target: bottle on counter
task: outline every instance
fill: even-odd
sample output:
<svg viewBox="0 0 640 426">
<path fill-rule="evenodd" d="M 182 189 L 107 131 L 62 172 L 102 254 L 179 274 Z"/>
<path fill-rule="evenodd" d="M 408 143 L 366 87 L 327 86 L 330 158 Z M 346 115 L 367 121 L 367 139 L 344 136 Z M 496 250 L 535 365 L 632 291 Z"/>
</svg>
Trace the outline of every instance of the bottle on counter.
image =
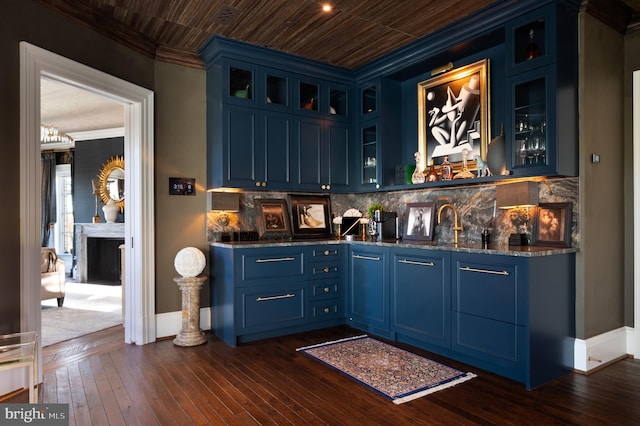
<svg viewBox="0 0 640 426">
<path fill-rule="evenodd" d="M 441 178 L 443 181 L 446 180 L 452 180 L 453 175 L 451 163 L 448 160 L 448 156 L 445 156 L 444 159 L 443 163 L 441 165 Z"/>
<path fill-rule="evenodd" d="M 431 162 L 429 170 L 426 175 L 426 181 L 429 182 L 437 182 L 438 180 L 438 175 L 435 169 L 434 161 L 432 159 Z"/>
</svg>

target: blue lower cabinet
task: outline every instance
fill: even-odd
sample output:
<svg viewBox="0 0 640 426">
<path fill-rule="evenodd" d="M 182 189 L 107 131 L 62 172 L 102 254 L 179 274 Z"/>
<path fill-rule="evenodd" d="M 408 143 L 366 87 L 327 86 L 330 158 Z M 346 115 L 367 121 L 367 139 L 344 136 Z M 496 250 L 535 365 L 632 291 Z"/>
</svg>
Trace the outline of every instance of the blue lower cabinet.
<svg viewBox="0 0 640 426">
<path fill-rule="evenodd" d="M 392 322 L 397 340 L 412 344 L 416 344 L 431 349 L 433 345 L 440 347 L 449 348 L 451 341 L 451 321 L 450 308 L 451 304 L 450 277 L 450 253 L 445 251 L 436 251 L 391 249 L 391 282 L 393 307 L 392 312 Z"/>
<path fill-rule="evenodd" d="M 302 324 L 306 320 L 305 311 L 305 282 L 284 285 L 280 284 L 243 288 L 236 290 L 236 300 L 240 305 L 236 312 L 237 316 L 236 320 L 240 330 L 240 334 L 262 331 L 276 327 Z"/>
<path fill-rule="evenodd" d="M 390 305 L 389 298 L 388 249 L 376 246 L 355 245 L 350 247 L 349 254 L 349 310 L 348 314 L 350 326 L 375 334 L 387 337 L 391 337 L 390 324 Z"/>
<path fill-rule="evenodd" d="M 457 359 L 524 383 L 529 390 L 573 370 L 575 327 L 575 254 L 528 257 L 505 256 L 463 253 L 452 253 L 452 355 Z"/>
<path fill-rule="evenodd" d="M 343 248 L 332 245 L 277 244 L 267 247 L 240 246 L 231 244 L 210 247 L 210 267 L 212 326 L 215 335 L 234 347 L 239 343 L 337 325 L 344 323 L 344 310 L 343 261 Z"/>
</svg>

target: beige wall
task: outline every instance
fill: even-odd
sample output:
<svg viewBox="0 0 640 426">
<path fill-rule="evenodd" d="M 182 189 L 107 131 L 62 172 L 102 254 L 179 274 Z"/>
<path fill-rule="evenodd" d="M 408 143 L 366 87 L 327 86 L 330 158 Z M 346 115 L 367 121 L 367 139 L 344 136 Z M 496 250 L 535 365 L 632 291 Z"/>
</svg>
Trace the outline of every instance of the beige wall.
<svg viewBox="0 0 640 426">
<path fill-rule="evenodd" d="M 580 176 L 579 180 L 581 247 L 577 257 L 576 308 L 576 337 L 584 339 L 624 326 L 624 246 L 625 238 L 623 209 L 624 205 L 624 112 L 622 99 L 624 94 L 624 37 L 595 18 L 582 13 L 580 20 L 580 153 Z M 592 153 L 600 154 L 601 162 L 594 165 L 590 160 Z"/>
<path fill-rule="evenodd" d="M 180 66 L 158 62 L 156 66 L 155 79 L 156 122 L 155 183 L 156 230 L 155 237 L 156 259 L 156 313 L 181 311 L 181 297 L 179 289 L 173 280 L 177 275 L 174 266 L 174 259 L 177 252 L 184 247 L 193 246 L 203 251 L 208 258 L 208 248 L 206 240 L 206 213 L 207 209 L 206 196 L 206 105 L 205 72 Z M 196 196 L 184 196 L 168 195 L 170 177 L 196 178 Z M 208 286 L 204 285 L 201 294 L 201 306 L 210 306 Z"/>
</svg>

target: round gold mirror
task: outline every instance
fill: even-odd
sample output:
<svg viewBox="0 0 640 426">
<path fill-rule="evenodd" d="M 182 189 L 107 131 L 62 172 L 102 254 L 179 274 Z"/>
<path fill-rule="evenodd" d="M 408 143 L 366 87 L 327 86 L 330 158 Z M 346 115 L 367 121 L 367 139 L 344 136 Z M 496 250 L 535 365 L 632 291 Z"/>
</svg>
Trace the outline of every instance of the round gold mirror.
<svg viewBox="0 0 640 426">
<path fill-rule="evenodd" d="M 113 157 L 103 165 L 98 175 L 99 187 L 99 194 L 103 203 L 106 204 L 112 199 L 119 208 L 121 213 L 123 212 L 125 196 L 124 191 L 124 181 L 125 177 L 124 168 L 124 160 L 122 156 Z"/>
</svg>

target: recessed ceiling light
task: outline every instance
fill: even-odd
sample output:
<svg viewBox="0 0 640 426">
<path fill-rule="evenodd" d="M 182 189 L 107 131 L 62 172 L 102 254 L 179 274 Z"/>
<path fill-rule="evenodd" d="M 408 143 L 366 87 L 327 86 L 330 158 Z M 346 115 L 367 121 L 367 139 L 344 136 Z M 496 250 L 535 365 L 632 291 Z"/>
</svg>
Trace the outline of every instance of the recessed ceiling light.
<svg viewBox="0 0 640 426">
<path fill-rule="evenodd" d="M 332 5 L 326 3 L 322 5 L 322 11 L 325 12 L 331 12 L 332 10 Z"/>
</svg>

